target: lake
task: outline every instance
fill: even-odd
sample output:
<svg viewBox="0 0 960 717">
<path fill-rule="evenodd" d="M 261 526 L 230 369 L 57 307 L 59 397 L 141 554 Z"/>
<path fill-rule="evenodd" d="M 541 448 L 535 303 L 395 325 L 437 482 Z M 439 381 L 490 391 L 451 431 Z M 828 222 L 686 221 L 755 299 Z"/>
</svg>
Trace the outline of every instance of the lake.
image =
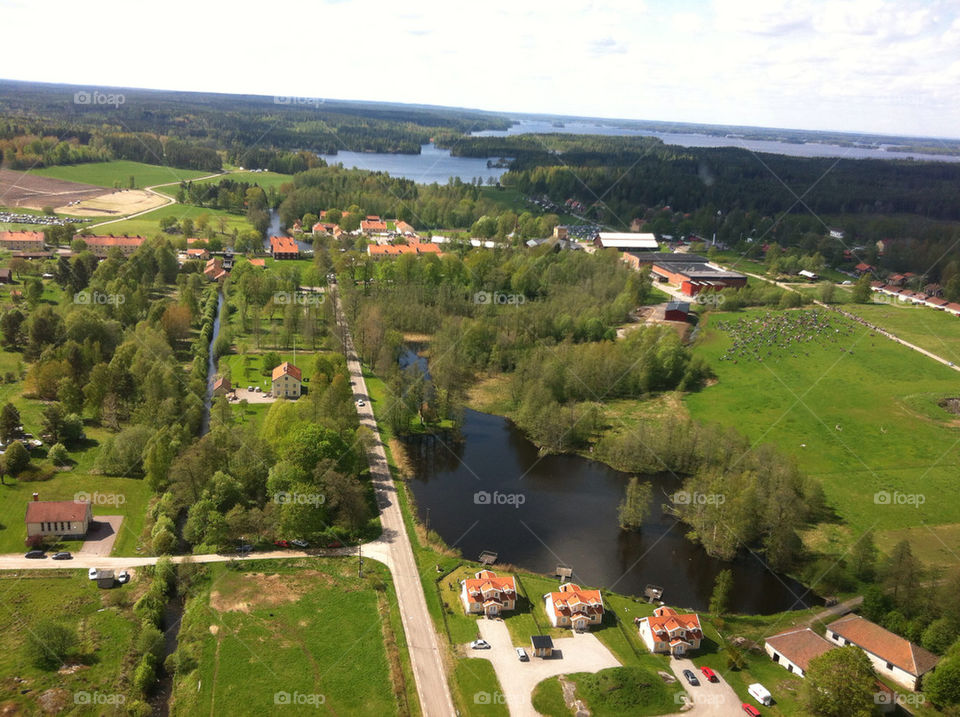
<svg viewBox="0 0 960 717">
<path fill-rule="evenodd" d="M 960 156 L 938 155 L 919 153 L 905 153 L 865 147 L 848 147 L 810 142 L 804 143 L 781 142 L 773 140 L 762 140 L 694 133 L 660 132 L 619 127 L 609 124 L 585 122 L 566 122 L 563 127 L 558 127 L 547 121 L 529 120 L 520 120 L 507 130 L 487 130 L 474 132 L 472 136 L 502 136 L 535 133 L 591 134 L 613 136 L 646 136 L 660 138 L 665 144 L 689 147 L 737 147 L 759 152 L 801 157 L 837 157 L 853 159 L 917 159 L 955 162 L 960 161 Z"/>
<path fill-rule="evenodd" d="M 476 177 L 481 177 L 485 184 L 488 177 L 496 180 L 507 171 L 506 168 L 487 168 L 487 158 L 452 157 L 449 150 L 437 148 L 433 143 L 422 145 L 420 155 L 401 154 L 373 153 L 342 151 L 335 155 L 318 155 L 330 165 L 341 163 L 347 168 L 352 168 L 386 172 L 395 177 L 407 178 L 422 184 L 445 184 L 453 177 L 458 177 L 465 182 L 470 182 Z"/>
<path fill-rule="evenodd" d="M 749 614 L 765 614 L 823 604 L 796 581 L 769 571 L 757 556 L 745 555 L 730 564 L 710 557 L 697 545 L 685 538 L 685 526 L 660 509 L 680 483 L 671 475 L 647 476 L 654 488 L 653 510 L 639 532 L 620 531 L 616 514 L 629 476 L 601 463 L 573 455 L 540 455 L 537 448 L 507 418 L 466 410 L 462 443 L 453 443 L 437 437 L 414 437 L 407 442 L 415 477 L 410 483 L 420 519 L 469 559 L 476 559 L 484 549 L 499 553 L 499 560 L 531 571 L 552 575 L 558 563 L 573 567 L 576 582 L 639 596 L 647 584 L 663 586 L 665 603 L 703 611 L 708 605 L 717 572 L 729 567 L 734 573 L 733 610 Z"/>
</svg>

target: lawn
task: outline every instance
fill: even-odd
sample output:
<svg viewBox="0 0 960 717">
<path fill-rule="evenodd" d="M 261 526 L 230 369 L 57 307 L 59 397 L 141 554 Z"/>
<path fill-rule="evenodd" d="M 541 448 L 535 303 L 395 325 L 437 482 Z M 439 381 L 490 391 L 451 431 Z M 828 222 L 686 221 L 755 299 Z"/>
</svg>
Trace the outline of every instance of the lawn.
<svg viewBox="0 0 960 717">
<path fill-rule="evenodd" d="M 457 660 L 451 676 L 455 701 L 463 707 L 466 714 L 477 717 L 506 717 L 509 713 L 493 667 L 489 660 L 480 658 L 465 658 Z"/>
<path fill-rule="evenodd" d="M 224 175 L 196 181 L 193 184 L 215 184 L 226 178 L 236 181 L 259 185 L 265 190 L 273 187 L 277 189 L 282 185 L 293 180 L 292 175 L 269 172 L 256 173 L 249 170 L 234 170 Z M 179 184 L 157 188 L 157 191 L 172 197 L 175 197 L 179 189 Z M 183 179 L 190 179 L 188 176 Z"/>
<path fill-rule="evenodd" d="M 169 167 L 122 160 L 99 162 L 49 167 L 31 170 L 32 174 L 112 188 L 119 182 L 121 188 L 129 188 L 129 176 L 133 176 L 135 180 L 135 188 L 142 188 L 153 185 L 207 176 L 210 172 Z"/>
<path fill-rule="evenodd" d="M 949 368 L 879 336 L 860 325 L 831 313 L 831 333 L 787 351 L 774 351 L 758 360 L 750 356 L 720 360 L 733 341 L 729 332 L 716 329 L 718 323 L 760 317 L 767 312 L 710 313 L 694 352 L 707 360 L 717 374 L 717 383 L 685 398 L 692 417 L 735 427 L 757 442 L 770 443 L 798 461 L 799 467 L 822 482 L 830 505 L 856 529 L 894 530 L 912 526 L 960 523 L 960 501 L 938 499 L 950 495 L 960 460 L 957 444 L 960 434 L 955 417 L 937 405 L 942 398 L 957 395 L 956 374 Z"/>
<path fill-rule="evenodd" d="M 189 601 L 184 621 L 185 649 L 194 649 L 200 660 L 195 670 L 177 677 L 171 711 L 172 715 L 272 713 L 281 704 L 300 705 L 292 714 L 321 713 L 382 716 L 411 713 L 407 703 L 416 696 L 408 684 L 409 672 L 401 666 L 407 655 L 389 640 L 394 624 L 387 616 L 398 608 L 393 598 L 388 599 L 374 586 L 381 585 L 391 597 L 394 589 L 387 569 L 369 560 L 365 565 L 366 577 L 357 578 L 355 563 L 349 559 L 303 559 L 287 561 L 252 561 L 233 567 L 220 564 L 210 566 L 207 586 Z"/>
<path fill-rule="evenodd" d="M 235 228 L 238 232 L 254 230 L 252 226 L 244 216 L 229 213 L 225 211 L 180 204 L 171 204 L 154 210 L 134 218 L 109 223 L 92 230 L 97 234 L 106 234 L 151 237 L 158 235 L 164 235 L 159 226 L 160 218 L 171 216 L 179 221 L 189 217 L 195 222 L 200 215 L 208 214 L 210 225 L 220 234 L 218 218 L 222 217 L 226 220 L 225 231 L 229 236 Z"/>
<path fill-rule="evenodd" d="M 75 699 L 83 699 L 82 693 L 98 694 L 105 698 L 116 694 L 128 704 L 136 698 L 130 687 L 132 666 L 127 659 L 139 621 L 131 609 L 137 588 L 136 580 L 130 584 L 113 590 L 101 590 L 88 578 L 85 570 L 38 571 L 5 572 L 0 577 L 3 599 L 0 603 L 0 699 L 8 714 L 44 714 L 37 698 L 49 690 L 63 690 L 55 695 L 57 701 L 62 701 L 70 714 L 94 715 L 109 713 L 103 704 L 85 708 L 75 706 Z M 82 665 L 78 670 L 61 674 L 36 668 L 25 657 L 24 648 L 30 632 L 40 620 L 50 618 L 75 630 L 79 640 L 75 664 Z"/>
<path fill-rule="evenodd" d="M 678 702 L 675 697 L 682 688 L 665 684 L 656 672 L 639 666 L 628 666 L 604 669 L 596 673 L 575 673 L 567 676 L 576 686 L 576 696 L 585 702 L 588 709 L 597 717 L 625 717 L 666 714 L 678 711 Z"/>
<path fill-rule="evenodd" d="M 846 311 L 859 316 L 875 325 L 892 333 L 902 339 L 938 355 L 949 361 L 960 364 L 960 318 L 952 314 L 932 308 L 894 303 L 872 303 L 870 304 L 851 304 L 843 307 Z"/>
</svg>

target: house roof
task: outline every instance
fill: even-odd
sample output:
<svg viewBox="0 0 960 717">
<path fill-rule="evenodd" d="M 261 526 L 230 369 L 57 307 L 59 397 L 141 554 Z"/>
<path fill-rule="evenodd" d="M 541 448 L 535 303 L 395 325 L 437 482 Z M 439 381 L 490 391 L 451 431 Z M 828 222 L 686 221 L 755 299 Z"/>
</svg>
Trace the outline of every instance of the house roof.
<svg viewBox="0 0 960 717">
<path fill-rule="evenodd" d="M 655 609 L 653 615 L 645 619 L 648 623 L 650 628 L 653 633 L 664 632 L 669 632 L 678 629 L 701 631 L 701 626 L 699 617 L 696 613 L 684 614 L 680 614 L 672 608 L 666 606 L 662 606 Z"/>
<path fill-rule="evenodd" d="M 602 598 L 599 590 L 585 590 L 575 583 L 566 583 L 559 586 L 559 591 L 548 593 L 546 597 L 551 601 L 557 609 L 570 608 L 578 606 L 592 607 L 602 612 L 603 606 Z"/>
<path fill-rule="evenodd" d="M 215 380 L 213 385 L 214 391 L 222 387 L 228 390 L 232 387 L 229 379 L 225 377 L 220 377 Z"/>
<path fill-rule="evenodd" d="M 766 638 L 765 642 L 797 666 L 806 671 L 811 660 L 834 648 L 836 646 L 818 634 L 808 627 L 788 631 Z"/>
<path fill-rule="evenodd" d="M 403 234 L 415 234 L 416 231 L 413 226 L 406 222 L 401 220 L 397 220 L 395 224 L 397 232 Z"/>
<path fill-rule="evenodd" d="M 623 248 L 632 248 L 653 250 L 657 249 L 659 245 L 654 234 L 650 233 L 632 233 L 610 232 L 600 232 L 598 236 L 600 242 L 603 247 Z"/>
<path fill-rule="evenodd" d="M 659 252 L 651 251 L 647 252 L 638 251 L 634 252 L 626 252 L 634 257 L 641 263 L 652 263 L 656 262 L 665 263 L 679 262 L 684 263 L 706 263 L 709 259 L 699 255 L 681 252 Z"/>
<path fill-rule="evenodd" d="M 10 278 L 12 275 L 12 273 L 11 269 L 7 268 L 0 268 L 0 277 Z"/>
<path fill-rule="evenodd" d="M 265 267 L 265 260 L 261 258 L 249 258 L 249 263 L 254 266 L 261 267 L 261 268 Z"/>
<path fill-rule="evenodd" d="M 199 248 L 187 248 L 186 252 L 188 256 L 201 256 L 206 255 L 209 253 L 207 249 Z"/>
<path fill-rule="evenodd" d="M 868 264 L 861 262 L 854 267 L 856 271 L 864 272 L 869 271 L 873 271 L 874 267 Z"/>
<path fill-rule="evenodd" d="M 665 311 L 680 311 L 684 313 L 689 313 L 690 307 L 689 302 L 681 302 L 676 301 L 672 302 L 669 302 L 666 304 Z"/>
<path fill-rule="evenodd" d="M 145 241 L 143 237 L 137 236 L 79 236 L 88 246 L 111 247 L 131 246 L 138 247 Z"/>
<path fill-rule="evenodd" d="M 289 375 L 299 381 L 302 380 L 302 374 L 299 368 L 287 362 L 284 362 L 272 370 L 272 380 L 277 380 L 285 375 Z"/>
<path fill-rule="evenodd" d="M 399 256 L 403 254 L 414 254 L 418 255 L 427 254 L 441 255 L 442 253 L 438 245 L 430 243 L 417 243 L 408 245 L 394 245 L 388 244 L 384 245 L 370 244 L 367 247 L 368 254 L 372 256 Z"/>
<path fill-rule="evenodd" d="M 271 253 L 299 253 L 299 248 L 295 241 L 292 238 L 283 236 L 271 236 L 270 239 Z"/>
<path fill-rule="evenodd" d="M 927 303 L 937 306 L 945 306 L 949 303 L 947 301 L 939 297 L 931 297 L 927 299 Z"/>
<path fill-rule="evenodd" d="M 51 522 L 62 521 L 66 522 L 81 521 L 85 519 L 90 504 L 88 502 L 69 500 L 71 501 L 31 501 L 27 503 L 25 523 Z"/>
<path fill-rule="evenodd" d="M 38 241 L 42 243 L 44 240 L 44 234 L 39 231 L 4 231 L 0 233 L 0 241 L 7 242 L 21 242 L 25 241 L 36 242 Z"/>
<path fill-rule="evenodd" d="M 859 647 L 917 677 L 921 676 L 935 667 L 939 659 L 936 655 L 913 643 L 858 615 L 849 615 L 835 621 L 827 626 L 828 631 L 844 638 Z"/>
<path fill-rule="evenodd" d="M 542 635 L 531 636 L 531 642 L 534 649 L 553 649 L 553 644 L 551 636 Z"/>
<path fill-rule="evenodd" d="M 953 302 L 949 303 L 948 302 L 945 306 L 946 309 L 952 311 L 960 311 L 960 304 Z"/>
<path fill-rule="evenodd" d="M 498 577 L 493 571 L 483 570 L 476 573 L 476 577 L 463 580 L 469 602 L 484 602 L 483 593 L 493 590 L 499 593 L 509 593 L 516 594 L 515 580 L 513 576 Z"/>
</svg>

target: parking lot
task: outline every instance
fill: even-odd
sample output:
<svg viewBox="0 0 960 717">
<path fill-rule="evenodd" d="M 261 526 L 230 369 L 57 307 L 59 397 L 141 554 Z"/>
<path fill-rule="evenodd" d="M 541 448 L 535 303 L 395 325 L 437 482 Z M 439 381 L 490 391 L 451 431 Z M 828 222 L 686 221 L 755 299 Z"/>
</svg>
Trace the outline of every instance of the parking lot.
<svg viewBox="0 0 960 717">
<path fill-rule="evenodd" d="M 251 391 L 246 387 L 237 387 L 234 392 L 237 401 L 242 400 L 246 400 L 249 404 L 260 403 L 271 403 L 277 400 L 269 392 L 259 391 Z"/>
<path fill-rule="evenodd" d="M 734 717 L 744 714 L 741 707 L 741 702 L 732 688 L 724 680 L 722 675 L 718 675 L 719 681 L 715 683 L 708 681 L 690 659 L 670 657 L 670 665 L 679 682 L 686 690 L 689 700 L 694 706 L 691 710 L 685 711 L 683 715 L 713 715 L 717 717 Z M 699 682 L 699 686 L 691 686 L 681 673 L 686 669 L 694 673 Z"/>
<path fill-rule="evenodd" d="M 489 659 L 495 670 L 511 717 L 538 717 L 531 703 L 531 694 L 536 685 L 543 680 L 556 675 L 580 672 L 595 672 L 608 668 L 621 666 L 619 662 L 607 648 L 591 633 L 571 633 L 570 637 L 554 639 L 554 658 L 534 658 L 529 644 L 524 646 L 530 658 L 526 663 L 519 660 L 506 625 L 501 620 L 479 619 L 478 626 L 481 636 L 492 646 L 488 650 L 472 650 L 467 646 L 468 656 Z"/>
</svg>

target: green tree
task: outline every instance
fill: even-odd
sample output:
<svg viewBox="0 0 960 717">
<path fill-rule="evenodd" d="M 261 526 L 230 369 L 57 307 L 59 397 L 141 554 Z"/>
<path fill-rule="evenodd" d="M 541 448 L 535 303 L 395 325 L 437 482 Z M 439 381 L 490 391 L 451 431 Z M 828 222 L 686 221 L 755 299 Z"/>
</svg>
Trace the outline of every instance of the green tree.
<svg viewBox="0 0 960 717">
<path fill-rule="evenodd" d="M 10 442 L 14 436 L 18 435 L 21 424 L 21 417 L 19 411 L 12 403 L 7 402 L 0 411 L 0 442 L 6 444 Z"/>
<path fill-rule="evenodd" d="M 39 669 L 50 670 L 57 669 L 67 662 L 70 654 L 78 643 L 77 635 L 74 630 L 62 624 L 47 619 L 43 619 L 27 632 L 25 648 L 29 662 Z"/>
<path fill-rule="evenodd" d="M 13 476 L 17 476 L 30 465 L 30 454 L 20 441 L 14 441 L 7 448 L 3 456 L 4 467 L 7 473 Z"/>
<path fill-rule="evenodd" d="M 714 582 L 714 586 L 709 605 L 708 610 L 711 614 L 718 616 L 722 616 L 728 613 L 730 606 L 730 599 L 732 594 L 733 584 L 733 578 L 732 571 L 728 569 L 724 569 L 717 574 Z"/>
<path fill-rule="evenodd" d="M 923 680 L 923 690 L 927 698 L 939 707 L 946 707 L 960 705 L 960 655 L 945 657 L 933 672 L 926 675 Z"/>
<path fill-rule="evenodd" d="M 24 315 L 19 310 L 15 308 L 5 312 L 0 320 L 0 331 L 4 346 L 15 350 L 21 348 L 24 340 L 23 331 L 23 326 L 25 319 Z"/>
<path fill-rule="evenodd" d="M 648 482 L 640 483 L 638 478 L 635 476 L 630 478 L 629 482 L 625 490 L 625 496 L 618 506 L 618 517 L 620 528 L 624 530 L 639 530 L 649 514 L 652 494 L 652 485 Z"/>
<path fill-rule="evenodd" d="M 878 552 L 874 540 L 872 531 L 867 531 L 854 545 L 850 551 L 850 565 L 853 576 L 860 581 L 869 582 L 874 577 Z"/>
<path fill-rule="evenodd" d="M 903 540 L 895 545 L 883 567 L 882 573 L 884 586 L 891 592 L 894 603 L 898 608 L 903 608 L 905 612 L 914 607 L 916 597 L 921 589 L 920 583 L 924 573 L 922 564 L 913 554 L 909 541 Z"/>
<path fill-rule="evenodd" d="M 866 654 L 858 647 L 848 646 L 830 650 L 810 661 L 803 687 L 804 703 L 811 713 L 820 717 L 871 717 L 875 706 L 873 686 L 876 678 Z"/>
<path fill-rule="evenodd" d="M 835 296 L 835 284 L 829 281 L 825 281 L 820 284 L 819 291 L 820 300 L 825 303 L 832 303 Z"/>
<path fill-rule="evenodd" d="M 50 449 L 48 453 L 48 457 L 54 465 L 61 466 L 66 465 L 69 461 L 69 455 L 65 446 L 61 443 L 55 443 Z"/>
<path fill-rule="evenodd" d="M 872 278 L 870 274 L 865 274 L 859 278 L 854 288 L 852 297 L 854 302 L 862 304 L 870 302 L 872 292 L 870 284 Z"/>
</svg>

